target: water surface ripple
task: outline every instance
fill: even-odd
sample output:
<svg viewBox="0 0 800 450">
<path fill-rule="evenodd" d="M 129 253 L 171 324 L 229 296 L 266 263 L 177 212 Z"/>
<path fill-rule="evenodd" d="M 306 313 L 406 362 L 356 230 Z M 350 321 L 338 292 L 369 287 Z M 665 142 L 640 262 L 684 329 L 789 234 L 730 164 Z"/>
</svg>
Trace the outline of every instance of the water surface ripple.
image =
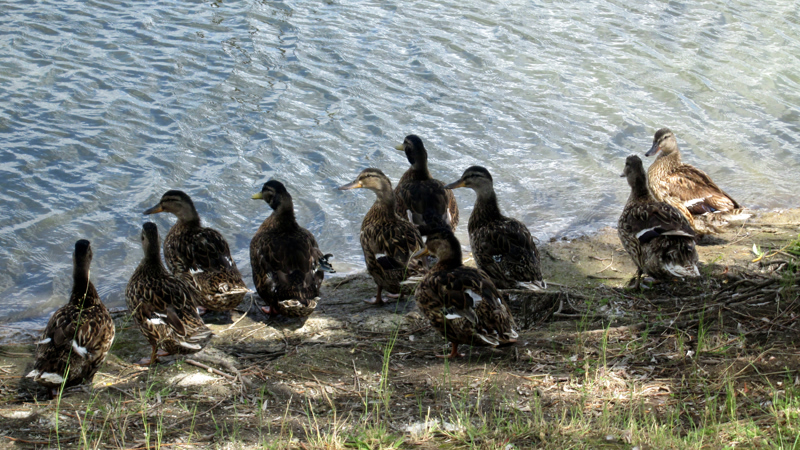
<svg viewBox="0 0 800 450">
<path fill-rule="evenodd" d="M 72 247 L 78 238 L 88 238 L 94 247 L 92 278 L 109 306 L 123 305 L 125 283 L 140 259 L 141 213 L 170 188 L 182 188 L 192 196 L 204 221 L 227 236 L 240 269 L 250 284 L 248 240 L 270 209 L 249 197 L 270 177 L 284 181 L 294 197 L 299 222 L 309 228 L 343 273 L 364 268 L 357 235 L 360 221 L 375 197 L 370 193 L 334 191 L 367 166 L 379 167 L 396 182 L 408 164 L 393 148 L 409 132 L 421 135 L 429 148 L 431 172 L 442 181 L 454 181 L 468 165 L 483 164 L 493 173 L 504 212 L 523 220 L 539 239 L 576 235 L 614 224 L 628 193 L 626 182 L 618 177 L 626 155 L 647 151 L 656 128 L 669 125 L 676 133 L 686 161 L 701 167 L 743 204 L 759 209 L 797 206 L 800 165 L 800 16 L 797 2 L 734 0 L 729 2 L 623 1 L 548 2 L 544 1 L 276 1 L 158 2 L 154 5 L 116 1 L 5 1 L 0 26 L 0 320 L 36 329 L 69 294 Z M 471 190 L 456 191 L 465 218 L 458 235 L 466 245 L 466 220 L 475 197 Z M 175 219 L 162 215 L 154 218 L 163 235 Z"/>
</svg>

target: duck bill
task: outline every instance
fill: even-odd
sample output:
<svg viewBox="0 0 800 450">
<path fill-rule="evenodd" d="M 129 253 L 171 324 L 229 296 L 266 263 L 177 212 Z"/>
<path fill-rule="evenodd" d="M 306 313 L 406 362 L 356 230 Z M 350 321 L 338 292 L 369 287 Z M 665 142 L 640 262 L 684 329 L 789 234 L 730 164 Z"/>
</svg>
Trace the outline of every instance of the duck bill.
<svg viewBox="0 0 800 450">
<path fill-rule="evenodd" d="M 427 248 L 428 247 L 424 247 L 412 254 L 411 258 L 418 258 L 429 255 L 430 254 Z"/>
<path fill-rule="evenodd" d="M 164 210 L 160 203 L 157 205 L 148 209 L 143 212 L 144 215 L 148 215 L 163 212 Z"/>
<path fill-rule="evenodd" d="M 263 194 L 260 192 L 257 193 L 252 195 L 251 198 L 251 199 L 258 200 L 263 200 L 264 198 Z"/>
<path fill-rule="evenodd" d="M 354 182 L 338 187 L 338 190 L 349 190 L 354 189 L 363 188 L 363 186 L 360 181 L 354 181 Z"/>
<path fill-rule="evenodd" d="M 465 187 L 465 182 L 460 179 L 457 181 L 449 184 L 443 187 L 446 189 L 455 189 Z"/>
<path fill-rule="evenodd" d="M 657 142 L 653 144 L 651 148 L 645 155 L 647 157 L 649 157 L 655 155 L 660 149 L 658 142 Z"/>
<path fill-rule="evenodd" d="M 400 144 L 394 147 L 396 150 L 404 152 L 405 151 L 405 147 L 404 144 Z"/>
</svg>

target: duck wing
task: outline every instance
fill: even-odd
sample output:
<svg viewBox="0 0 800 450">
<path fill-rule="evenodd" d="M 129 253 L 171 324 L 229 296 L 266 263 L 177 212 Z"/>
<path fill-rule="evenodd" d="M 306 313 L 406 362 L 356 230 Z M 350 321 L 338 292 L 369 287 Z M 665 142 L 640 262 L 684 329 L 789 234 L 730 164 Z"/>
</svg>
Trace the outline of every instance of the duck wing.
<svg viewBox="0 0 800 450">
<path fill-rule="evenodd" d="M 642 245 L 661 235 L 682 236 L 694 239 L 695 233 L 684 216 L 675 208 L 663 202 L 650 202 L 644 204 L 632 205 L 626 209 L 620 223 L 627 233 L 634 236 Z"/>
<path fill-rule="evenodd" d="M 480 269 L 486 272 L 499 288 L 514 288 L 521 282 L 538 284 L 540 288 L 544 287 L 541 270 L 539 252 L 527 227 L 519 221 L 511 218 L 505 218 L 505 220 L 493 222 L 470 233 L 471 242 L 473 247 L 473 254 Z"/>
<path fill-rule="evenodd" d="M 678 198 L 691 213 L 695 215 L 707 213 L 730 211 L 741 207 L 738 203 L 715 184 L 707 174 L 691 165 L 683 164 L 672 172 L 662 181 L 668 195 Z"/>
</svg>

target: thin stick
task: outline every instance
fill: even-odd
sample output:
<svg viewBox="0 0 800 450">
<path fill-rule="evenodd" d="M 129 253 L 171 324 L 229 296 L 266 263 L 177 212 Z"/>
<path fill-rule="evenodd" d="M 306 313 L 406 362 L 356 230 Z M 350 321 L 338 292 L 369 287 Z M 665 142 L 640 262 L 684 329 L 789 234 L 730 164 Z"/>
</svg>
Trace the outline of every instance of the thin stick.
<svg viewBox="0 0 800 450">
<path fill-rule="evenodd" d="M 228 331 L 235 327 L 239 322 L 245 318 L 252 307 L 254 302 L 254 295 L 251 295 L 250 298 L 251 300 L 247 310 L 245 311 L 243 315 L 227 328 L 226 329 L 221 331 L 220 334 Z"/>
<path fill-rule="evenodd" d="M 204 364 L 194 360 L 190 359 L 183 360 L 188 364 L 198 367 L 231 380 L 235 380 L 236 377 L 223 372 Z"/>
</svg>

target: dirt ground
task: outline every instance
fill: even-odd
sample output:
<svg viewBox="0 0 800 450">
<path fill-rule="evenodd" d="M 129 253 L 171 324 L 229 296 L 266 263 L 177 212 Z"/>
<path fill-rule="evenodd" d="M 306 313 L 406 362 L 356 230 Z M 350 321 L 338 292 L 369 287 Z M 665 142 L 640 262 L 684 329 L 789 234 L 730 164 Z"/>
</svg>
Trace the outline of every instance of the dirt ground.
<svg viewBox="0 0 800 450">
<path fill-rule="evenodd" d="M 231 317 L 218 317 L 209 324 L 216 336 L 204 351 L 186 358 L 170 358 L 148 371 L 132 364 L 150 352 L 147 344 L 124 310 L 116 312 L 117 338 L 93 385 L 66 390 L 60 399 L 49 400 L 45 391 L 23 376 L 32 368 L 32 342 L 0 347 L 0 448 L 80 448 L 492 448 L 800 448 L 796 392 L 800 393 L 797 256 L 786 247 L 800 232 L 800 210 L 762 213 L 718 236 L 703 238 L 699 250 L 703 277 L 696 282 L 654 285 L 637 292 L 624 288 L 636 269 L 611 228 L 576 240 L 540 244 L 548 290 L 544 293 L 506 292 L 521 331 L 517 345 L 498 349 L 461 346 L 467 357 L 452 361 L 437 358 L 450 349 L 419 312 L 411 296 L 379 308 L 361 301 L 374 295 L 374 282 L 365 274 L 326 280 L 317 311 L 305 320 L 265 317 L 258 308 L 259 298 L 248 298 Z"/>
</svg>

